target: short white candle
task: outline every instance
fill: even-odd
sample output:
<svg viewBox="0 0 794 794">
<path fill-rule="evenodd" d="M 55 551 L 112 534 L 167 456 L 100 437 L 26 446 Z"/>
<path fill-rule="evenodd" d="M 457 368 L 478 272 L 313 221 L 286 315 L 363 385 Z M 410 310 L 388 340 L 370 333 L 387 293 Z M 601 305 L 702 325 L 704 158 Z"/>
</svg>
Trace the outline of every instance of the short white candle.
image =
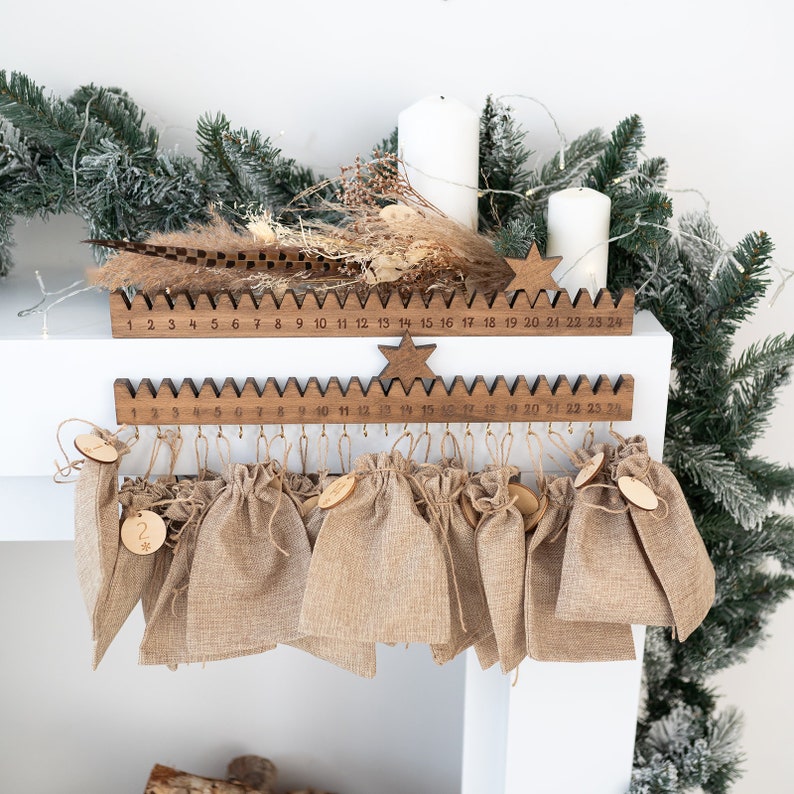
<svg viewBox="0 0 794 794">
<path fill-rule="evenodd" d="M 552 275 L 561 288 L 566 289 L 573 298 L 580 288 L 587 288 L 594 298 L 599 289 L 606 287 L 611 203 L 608 196 L 589 188 L 569 188 L 550 195 L 548 205 L 548 227 L 546 257 L 562 256 L 563 260 L 554 271 Z"/>
<path fill-rule="evenodd" d="M 446 215 L 472 230 L 476 230 L 478 221 L 479 129 L 479 114 L 456 99 L 443 96 L 431 96 L 422 99 L 400 113 L 398 119 L 398 155 L 405 165 L 405 174 L 414 189 Z"/>
</svg>

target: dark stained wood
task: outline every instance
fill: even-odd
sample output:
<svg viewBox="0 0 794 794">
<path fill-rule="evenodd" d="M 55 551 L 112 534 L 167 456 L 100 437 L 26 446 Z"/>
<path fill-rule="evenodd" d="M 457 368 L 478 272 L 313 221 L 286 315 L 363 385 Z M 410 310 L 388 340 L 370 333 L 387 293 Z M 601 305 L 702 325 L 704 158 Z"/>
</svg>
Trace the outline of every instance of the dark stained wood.
<svg viewBox="0 0 794 794">
<path fill-rule="evenodd" d="M 516 275 L 506 287 L 506 291 L 517 290 L 523 290 L 533 302 L 536 296 L 543 290 L 560 291 L 559 287 L 552 277 L 552 272 L 563 259 L 559 256 L 546 258 L 542 257 L 535 243 L 533 242 L 525 259 L 519 259 L 507 258 L 506 261 Z"/>
<path fill-rule="evenodd" d="M 344 388 L 337 378 L 332 378 L 324 389 L 314 377 L 303 386 L 293 377 L 281 385 L 271 376 L 262 387 L 251 377 L 241 387 L 230 378 L 219 388 L 211 378 L 198 385 L 188 378 L 178 386 L 166 378 L 158 387 L 145 378 L 136 389 L 128 379 L 117 379 L 114 384 L 117 423 L 130 425 L 289 424 L 322 424 L 412 422 L 554 422 L 629 421 L 632 415 L 634 381 L 632 375 L 621 375 L 614 385 L 603 374 L 593 384 L 583 375 L 572 385 L 564 375 L 551 384 L 541 375 L 531 385 L 523 375 L 510 384 L 501 375 L 490 385 L 479 375 L 469 387 L 460 375 L 447 387 L 441 378 L 417 380 L 405 388 L 399 380 L 375 379 L 364 385 L 354 376 Z"/>
<path fill-rule="evenodd" d="M 229 294 L 213 296 L 202 294 L 192 298 L 185 294 L 147 296 L 139 292 L 130 302 L 123 292 L 114 292 L 109 295 L 112 332 L 116 338 L 337 337 L 396 336 L 408 330 L 414 336 L 596 336 L 632 334 L 635 292 L 625 289 L 616 297 L 602 289 L 593 301 L 587 290 L 582 289 L 572 298 L 564 289 L 550 297 L 544 289 L 530 298 L 524 290 L 487 296 L 475 293 L 472 297 L 456 291 L 452 296 L 433 293 L 429 295 L 413 294 L 404 302 L 396 292 L 384 302 L 374 289 L 361 300 L 356 293 L 288 292 L 279 300 L 269 291 L 257 299 L 250 293 L 243 293 L 235 302 Z"/>
<path fill-rule="evenodd" d="M 435 375 L 427 364 L 427 359 L 438 346 L 434 344 L 422 345 L 417 347 L 414 343 L 410 334 L 406 330 L 398 346 L 378 345 L 379 350 L 387 358 L 388 363 L 378 376 L 379 379 L 397 379 L 404 387 L 412 384 L 415 379 L 429 378 L 433 379 Z"/>
</svg>

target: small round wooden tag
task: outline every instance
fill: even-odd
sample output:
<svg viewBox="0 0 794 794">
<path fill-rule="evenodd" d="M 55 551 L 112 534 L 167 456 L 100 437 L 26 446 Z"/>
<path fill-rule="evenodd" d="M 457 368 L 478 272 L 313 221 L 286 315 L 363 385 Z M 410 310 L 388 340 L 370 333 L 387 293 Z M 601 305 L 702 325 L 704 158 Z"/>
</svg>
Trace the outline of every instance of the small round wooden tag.
<svg viewBox="0 0 794 794">
<path fill-rule="evenodd" d="M 468 524 L 474 529 L 476 529 L 479 523 L 479 513 L 475 508 L 470 498 L 464 493 L 462 493 L 459 500 L 461 511 Z"/>
<path fill-rule="evenodd" d="M 309 496 L 309 497 L 301 503 L 301 511 L 303 516 L 306 517 L 313 508 L 317 506 L 320 498 L 320 496 L 318 495 Z"/>
<path fill-rule="evenodd" d="M 532 515 L 539 509 L 540 503 L 537 495 L 531 488 L 518 482 L 512 482 L 508 484 L 508 492 L 511 498 L 515 499 L 514 504 L 515 508 L 525 517 Z"/>
<path fill-rule="evenodd" d="M 162 546 L 166 538 L 166 524 L 158 514 L 148 510 L 142 510 L 124 520 L 121 526 L 121 539 L 124 546 L 134 554 L 144 556 L 154 553 Z"/>
<path fill-rule="evenodd" d="M 80 434 L 74 440 L 74 444 L 78 451 L 86 457 L 96 462 L 103 463 L 111 463 L 116 461 L 119 457 L 118 452 L 113 445 L 98 436 L 90 434 Z"/>
<path fill-rule="evenodd" d="M 548 508 L 549 502 L 548 498 L 545 494 L 540 497 L 538 510 L 534 513 L 524 519 L 524 526 L 525 532 L 529 532 L 535 529 L 539 523 Z"/>
<path fill-rule="evenodd" d="M 618 488 L 627 501 L 643 510 L 652 511 L 658 507 L 659 502 L 658 498 L 650 488 L 639 480 L 630 476 L 623 476 L 618 479 Z"/>
<path fill-rule="evenodd" d="M 605 460 L 605 456 L 603 452 L 598 452 L 586 463 L 578 473 L 574 481 L 574 487 L 579 488 L 584 486 L 592 482 L 604 466 Z"/>
<path fill-rule="evenodd" d="M 355 475 L 350 472 L 338 478 L 323 490 L 319 497 L 318 502 L 319 506 L 324 509 L 329 509 L 338 505 L 348 498 L 354 492 L 357 482 Z"/>
</svg>

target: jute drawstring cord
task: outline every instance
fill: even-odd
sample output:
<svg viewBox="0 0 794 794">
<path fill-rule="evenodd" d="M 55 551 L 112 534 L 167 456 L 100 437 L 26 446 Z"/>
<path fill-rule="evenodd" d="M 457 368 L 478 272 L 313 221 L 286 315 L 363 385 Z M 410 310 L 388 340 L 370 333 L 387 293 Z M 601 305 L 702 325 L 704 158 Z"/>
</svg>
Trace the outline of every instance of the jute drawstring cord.
<svg viewBox="0 0 794 794">
<path fill-rule="evenodd" d="M 440 439 L 440 448 L 441 462 L 447 464 L 454 461 L 464 467 L 461 447 L 456 436 L 451 431 L 448 422 L 445 427 L 445 430 Z M 446 445 L 447 441 L 451 441 L 453 447 L 451 456 L 447 454 Z"/>
<path fill-rule="evenodd" d="M 73 422 L 78 422 L 89 426 L 103 440 L 114 445 L 118 443 L 122 445 L 120 450 L 117 446 L 118 455 L 122 456 L 128 453 L 134 445 L 137 439 L 121 442 L 118 437 L 120 433 L 128 429 L 128 425 L 122 425 L 114 432 L 109 431 L 87 420 L 76 417 L 73 417 L 60 422 L 56 430 L 56 443 L 66 463 L 64 466 L 60 465 L 57 460 L 53 461 L 56 470 L 52 480 L 57 484 L 70 484 L 75 480 L 66 479 L 75 473 L 79 473 L 86 459 L 82 458 L 71 459 L 65 450 L 61 436 L 61 432 L 64 426 Z"/>
<path fill-rule="evenodd" d="M 485 443 L 491 457 L 493 464 L 499 466 L 508 466 L 514 440 L 514 435 L 512 431 L 512 423 L 508 423 L 507 429 L 500 442 L 496 442 L 496 436 L 493 431 L 490 423 L 487 424 L 485 436 Z"/>
<path fill-rule="evenodd" d="M 462 460 L 464 468 L 469 474 L 474 470 L 475 451 L 475 438 L 471 430 L 470 423 L 467 422 L 465 428 L 462 444 Z"/>
<path fill-rule="evenodd" d="M 580 469 L 587 459 L 582 455 L 580 455 L 578 450 L 575 451 L 560 432 L 552 428 L 552 423 L 550 422 L 548 428 L 547 434 L 550 442 L 561 451 L 576 468 Z"/>
<path fill-rule="evenodd" d="M 176 605 L 178 597 L 183 594 L 186 594 L 189 587 L 189 582 L 181 586 L 172 588 L 172 594 L 170 608 L 171 614 L 175 619 L 179 619 L 176 610 Z"/>
<path fill-rule="evenodd" d="M 229 440 L 224 434 L 222 425 L 218 425 L 218 431 L 216 435 L 216 448 L 221 465 L 225 467 L 230 464 L 232 455 L 231 450 L 231 444 Z M 221 443 L 222 440 L 225 444 L 225 455 Z"/>
<path fill-rule="evenodd" d="M 352 440 L 347 430 L 347 425 L 343 424 L 343 430 L 338 439 L 337 448 L 340 464 L 341 471 L 343 474 L 350 471 L 352 467 Z M 346 456 L 343 450 L 346 445 Z"/>
<path fill-rule="evenodd" d="M 305 425 L 301 425 L 301 431 L 298 442 L 299 446 L 299 457 L 301 465 L 301 473 L 305 476 L 307 472 L 309 444 L 309 436 L 307 435 Z"/>
<path fill-rule="evenodd" d="M 201 426 L 198 426 L 197 434 L 194 440 L 194 449 L 196 458 L 197 472 L 197 478 L 202 481 L 208 469 L 208 462 L 209 442 L 202 432 Z M 203 461 L 202 454 L 200 450 L 200 446 L 202 442 L 204 446 L 203 453 Z"/>
<path fill-rule="evenodd" d="M 432 435 L 429 429 L 429 423 L 425 422 L 424 428 L 416 438 L 414 445 L 410 453 L 410 457 L 413 457 L 424 437 L 426 440 L 426 446 L 424 458 L 424 463 L 428 465 L 431 451 Z"/>
<path fill-rule="evenodd" d="M 541 438 L 532 428 L 531 423 L 528 423 L 525 439 L 529 457 L 540 493 L 543 494 L 547 492 L 547 488 L 545 475 L 543 467 L 543 458 L 544 450 Z M 537 453 L 533 452 L 532 443 L 533 437 L 538 448 Z"/>
<path fill-rule="evenodd" d="M 277 550 L 281 552 L 285 557 L 291 557 L 290 553 L 276 542 L 273 531 L 274 521 L 280 507 L 282 499 L 284 495 L 285 483 L 284 479 L 288 460 L 292 447 L 285 436 L 282 425 L 280 433 L 271 440 L 271 442 L 278 438 L 283 440 L 284 445 L 282 462 L 280 463 L 270 461 L 266 466 L 271 466 L 275 471 L 275 475 L 268 484 L 277 490 L 276 500 L 273 509 L 269 518 L 267 528 L 269 540 Z M 271 446 L 269 443 L 267 452 L 269 459 L 271 454 Z"/>
</svg>

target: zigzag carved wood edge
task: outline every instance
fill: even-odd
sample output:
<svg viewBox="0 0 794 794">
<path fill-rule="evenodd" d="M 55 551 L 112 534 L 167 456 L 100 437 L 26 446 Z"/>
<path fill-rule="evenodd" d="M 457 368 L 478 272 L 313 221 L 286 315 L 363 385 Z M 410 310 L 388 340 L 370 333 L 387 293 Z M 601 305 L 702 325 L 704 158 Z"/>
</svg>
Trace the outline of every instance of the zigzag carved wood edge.
<svg viewBox="0 0 794 794">
<path fill-rule="evenodd" d="M 365 385 L 355 376 L 345 386 L 334 376 L 324 388 L 316 378 L 310 378 L 303 387 L 292 377 L 282 386 L 271 376 L 262 387 L 252 378 L 247 379 L 241 389 L 233 379 L 227 379 L 220 388 L 211 378 L 199 385 L 187 378 L 178 386 L 167 378 L 157 388 L 150 379 L 143 379 L 136 389 L 129 379 L 118 379 L 113 383 L 118 424 L 143 425 L 172 424 L 176 425 L 321 424 L 404 422 L 435 422 L 628 421 L 632 417 L 634 378 L 623 373 L 613 385 L 606 375 L 599 376 L 593 385 L 583 374 L 572 385 L 565 376 L 558 377 L 552 386 L 543 374 L 530 386 L 525 376 L 518 376 L 511 385 L 500 375 L 489 386 L 481 375 L 468 384 L 459 375 L 447 386 L 441 377 L 415 381 L 405 389 L 399 380 L 372 379 Z"/>
<path fill-rule="evenodd" d="M 235 298 L 228 294 L 191 296 L 183 293 L 173 296 L 162 293 L 152 296 L 139 293 L 130 301 L 120 290 L 110 294 L 112 336 L 122 338 L 320 337 L 392 336 L 407 330 L 415 336 L 532 336 L 628 335 L 632 332 L 634 312 L 634 290 L 624 289 L 616 297 L 602 289 L 593 300 L 588 291 L 583 289 L 573 299 L 564 289 L 550 297 L 546 291 L 540 291 L 532 301 L 525 292 L 465 295 L 457 291 L 451 295 L 413 293 L 405 299 L 395 292 L 384 298 L 375 289 L 365 294 L 310 291 L 301 293 L 289 290 L 279 299 L 270 291 L 256 298 L 250 291 Z"/>
</svg>

